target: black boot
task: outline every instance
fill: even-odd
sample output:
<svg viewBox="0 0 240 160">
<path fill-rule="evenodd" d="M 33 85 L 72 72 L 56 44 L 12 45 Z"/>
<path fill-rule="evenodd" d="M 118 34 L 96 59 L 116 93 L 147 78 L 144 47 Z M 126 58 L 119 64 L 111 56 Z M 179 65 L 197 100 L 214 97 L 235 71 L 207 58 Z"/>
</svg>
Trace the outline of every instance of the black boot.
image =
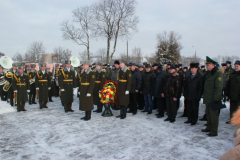
<svg viewBox="0 0 240 160">
<path fill-rule="evenodd" d="M 98 109 L 97 113 L 101 113 L 102 111 L 103 106 L 102 105 L 98 105 Z"/>
<path fill-rule="evenodd" d="M 123 108 L 121 106 L 120 111 L 120 115 L 116 116 L 116 118 L 121 118 L 123 113 Z"/>
<path fill-rule="evenodd" d="M 83 120 L 87 121 L 91 119 L 91 111 L 86 111 L 87 113 L 86 118 Z"/>
<path fill-rule="evenodd" d="M 43 107 L 43 102 L 39 102 L 40 108 L 41 110 Z"/>
<path fill-rule="evenodd" d="M 207 118 L 205 113 L 203 117 L 204 118 L 198 119 L 201 121 L 207 121 Z"/>
<path fill-rule="evenodd" d="M 49 102 L 53 102 L 51 97 L 49 97 Z"/>
<path fill-rule="evenodd" d="M 120 119 L 125 119 L 126 118 L 127 110 L 127 106 L 123 106 L 120 108 L 123 108 L 123 113 Z"/>
<path fill-rule="evenodd" d="M 84 120 L 86 117 L 86 110 L 85 112 L 85 116 L 79 119 Z"/>
<path fill-rule="evenodd" d="M 33 104 L 32 103 L 31 100 L 32 98 L 30 97 L 32 97 L 30 93 L 29 96 L 29 105 Z"/>
</svg>

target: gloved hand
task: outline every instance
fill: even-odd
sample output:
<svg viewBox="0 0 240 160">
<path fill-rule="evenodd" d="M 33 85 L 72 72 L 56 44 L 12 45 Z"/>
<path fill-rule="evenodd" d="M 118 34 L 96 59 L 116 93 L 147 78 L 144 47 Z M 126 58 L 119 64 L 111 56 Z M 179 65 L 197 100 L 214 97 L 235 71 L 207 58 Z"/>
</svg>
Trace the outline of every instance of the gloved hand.
<svg viewBox="0 0 240 160">
<path fill-rule="evenodd" d="M 65 89 L 61 89 L 61 91 L 65 91 Z"/>
<path fill-rule="evenodd" d="M 17 90 L 13 91 L 16 93 L 17 93 Z"/>
<path fill-rule="evenodd" d="M 73 88 L 74 91 L 76 88 Z"/>
<path fill-rule="evenodd" d="M 89 93 L 87 93 L 86 97 L 90 97 L 92 95 Z"/>
<path fill-rule="evenodd" d="M 52 89 L 50 88 L 52 87 L 48 87 L 48 90 Z"/>
<path fill-rule="evenodd" d="M 76 89 L 79 89 L 79 87 L 76 87 Z"/>
<path fill-rule="evenodd" d="M 31 90 L 27 90 L 28 94 L 30 91 Z"/>
<path fill-rule="evenodd" d="M 80 92 L 78 92 L 78 95 L 80 95 Z"/>
<path fill-rule="evenodd" d="M 99 90 L 99 94 L 101 91 L 102 90 Z"/>
<path fill-rule="evenodd" d="M 39 90 L 39 88 L 36 88 L 36 90 Z"/>
<path fill-rule="evenodd" d="M 128 95 L 129 93 L 129 91 L 125 91 L 125 95 Z"/>
</svg>

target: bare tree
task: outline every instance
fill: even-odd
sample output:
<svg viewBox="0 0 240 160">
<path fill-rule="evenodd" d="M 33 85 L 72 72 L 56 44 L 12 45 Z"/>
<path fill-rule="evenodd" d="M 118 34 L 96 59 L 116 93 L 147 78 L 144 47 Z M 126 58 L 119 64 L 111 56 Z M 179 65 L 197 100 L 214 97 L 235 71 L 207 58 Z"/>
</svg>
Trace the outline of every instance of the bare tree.
<svg viewBox="0 0 240 160">
<path fill-rule="evenodd" d="M 22 62 L 23 58 L 23 57 L 18 51 L 13 57 L 12 59 L 15 61 L 20 62 Z"/>
<path fill-rule="evenodd" d="M 134 47 L 136 48 L 132 49 L 132 62 L 134 62 L 138 64 L 140 64 L 142 57 L 142 52 L 140 47 Z"/>
<path fill-rule="evenodd" d="M 99 57 L 100 59 L 101 60 L 97 60 L 102 63 L 106 62 L 106 54 L 107 52 L 105 48 L 101 48 L 99 49 L 98 49 L 94 55 L 95 57 Z"/>
<path fill-rule="evenodd" d="M 55 54 L 57 58 L 58 63 L 62 63 L 66 60 L 68 60 L 71 56 L 72 54 L 71 53 L 72 51 L 68 49 L 64 49 L 64 48 L 60 46 L 55 48 L 54 47 L 53 51 Z"/>
<path fill-rule="evenodd" d="M 61 29 L 63 33 L 63 38 L 66 40 L 71 40 L 78 44 L 79 45 L 84 45 L 87 49 L 88 61 L 90 58 L 90 41 L 91 29 L 93 21 L 93 16 L 91 12 L 90 13 L 90 8 L 89 6 L 85 6 L 76 9 L 72 11 L 73 15 L 73 19 L 71 24 L 69 21 L 69 20 L 62 22 L 61 27 Z"/>
<path fill-rule="evenodd" d="M 43 53 L 44 55 L 45 53 L 45 47 L 43 46 L 43 42 L 34 42 L 31 44 L 30 45 L 26 53 L 25 52 L 24 60 L 27 61 L 31 62 L 35 62 L 37 61 L 39 63 L 41 61 Z"/>
<path fill-rule="evenodd" d="M 95 16 L 94 25 L 94 32 L 97 36 L 108 39 L 107 40 L 107 58 L 106 63 L 112 62 L 111 61 L 116 50 L 116 48 L 118 37 L 128 37 L 130 36 L 132 32 L 137 31 L 137 25 L 139 21 L 138 17 L 136 16 L 135 15 L 136 4 L 137 4 L 136 0 L 99 0 L 101 1 L 95 3 L 92 7 L 92 11 L 94 16 Z M 111 54 L 110 51 L 111 41 L 113 41 L 113 48 Z"/>
<path fill-rule="evenodd" d="M 88 60 L 88 52 L 86 50 L 82 52 L 79 52 L 80 62 L 81 64 L 81 60 L 82 61 Z"/>
<path fill-rule="evenodd" d="M 180 58 L 180 52 L 182 48 L 182 46 L 180 42 L 181 37 L 182 36 L 177 33 L 173 31 L 169 32 L 169 35 L 165 30 L 162 34 L 158 34 L 157 37 L 158 42 L 157 47 L 156 58 L 156 62 L 161 63 L 166 61 L 171 63 L 176 64 L 179 62 Z"/>
</svg>

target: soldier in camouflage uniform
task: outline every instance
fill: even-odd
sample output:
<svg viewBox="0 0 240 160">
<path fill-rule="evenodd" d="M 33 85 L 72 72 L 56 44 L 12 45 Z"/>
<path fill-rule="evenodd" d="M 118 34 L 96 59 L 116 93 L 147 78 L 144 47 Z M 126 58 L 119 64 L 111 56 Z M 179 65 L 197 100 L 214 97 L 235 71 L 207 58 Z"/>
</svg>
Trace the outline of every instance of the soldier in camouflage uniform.
<svg viewBox="0 0 240 160">
<path fill-rule="evenodd" d="M 227 67 L 228 68 L 227 71 L 228 69 L 230 73 L 234 70 L 231 65 L 231 61 L 226 61 Z"/>
<path fill-rule="evenodd" d="M 202 65 L 201 68 L 200 72 L 204 77 L 205 71 L 206 73 L 205 65 Z"/>
</svg>

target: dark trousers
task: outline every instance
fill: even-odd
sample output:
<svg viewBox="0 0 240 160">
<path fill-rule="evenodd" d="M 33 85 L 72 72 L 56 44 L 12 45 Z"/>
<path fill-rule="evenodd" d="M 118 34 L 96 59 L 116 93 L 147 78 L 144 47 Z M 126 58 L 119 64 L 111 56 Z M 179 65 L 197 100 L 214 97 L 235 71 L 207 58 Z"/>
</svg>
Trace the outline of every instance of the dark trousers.
<svg viewBox="0 0 240 160">
<path fill-rule="evenodd" d="M 59 96 L 59 86 L 56 86 L 56 84 L 55 79 L 53 83 L 54 83 L 53 87 L 54 85 L 54 91 L 53 92 L 56 97 Z"/>
<path fill-rule="evenodd" d="M 184 99 L 184 115 L 188 115 L 188 103 L 185 97 Z"/>
<path fill-rule="evenodd" d="M 39 101 L 40 108 L 41 107 L 43 107 L 41 108 L 46 107 L 47 103 L 48 102 L 45 102 Z"/>
<path fill-rule="evenodd" d="M 14 93 L 12 87 L 8 90 L 7 96 L 9 100 L 10 98 L 10 105 L 13 106 L 13 101 L 14 95 L 13 97 Z"/>
<path fill-rule="evenodd" d="M 145 105 L 144 96 L 143 94 L 138 93 L 138 100 L 139 110 L 143 110 Z"/>
<path fill-rule="evenodd" d="M 219 116 L 219 110 L 213 111 L 210 106 L 211 105 L 206 105 L 206 109 L 207 123 L 207 128 L 205 129 L 210 130 L 210 133 L 215 134 L 219 133 L 218 132 Z"/>
<path fill-rule="evenodd" d="M 138 93 L 130 93 L 129 96 L 129 103 L 130 111 L 133 113 L 137 113 L 137 107 L 138 97 Z"/>
<path fill-rule="evenodd" d="M 153 109 L 157 109 L 158 107 L 157 102 L 157 98 L 155 96 L 153 99 Z"/>
<path fill-rule="evenodd" d="M 188 115 L 187 113 L 188 117 L 188 120 L 192 122 L 193 123 L 197 123 L 198 119 L 199 104 L 199 101 L 188 101 L 187 99 L 188 109 Z"/>
<path fill-rule="evenodd" d="M 232 118 L 233 114 L 238 108 L 240 105 L 240 100 L 236 101 L 238 100 L 231 100 L 230 98 L 230 120 Z"/>
<path fill-rule="evenodd" d="M 174 120 L 175 120 L 177 113 L 177 101 L 174 101 L 173 98 L 175 97 L 167 96 L 166 97 L 166 102 L 167 110 L 168 118 Z"/>
<path fill-rule="evenodd" d="M 17 102 L 17 110 L 20 111 L 24 110 L 25 108 L 25 102 Z"/>
<path fill-rule="evenodd" d="M 34 82 L 31 86 L 30 84 L 30 88 L 29 99 L 29 103 L 35 102 L 36 91 L 35 84 Z"/>
<path fill-rule="evenodd" d="M 164 111 L 166 104 L 165 98 L 156 98 L 158 110 L 159 113 L 157 114 L 160 116 L 164 116 Z"/>
<path fill-rule="evenodd" d="M 71 106 L 72 108 L 72 102 L 67 103 L 63 104 L 64 106 L 64 110 L 67 111 L 68 111 L 72 109 Z"/>
<path fill-rule="evenodd" d="M 152 99 L 152 95 L 150 94 L 144 94 L 145 106 L 145 111 L 150 112 L 152 112 L 153 104 Z"/>
</svg>

